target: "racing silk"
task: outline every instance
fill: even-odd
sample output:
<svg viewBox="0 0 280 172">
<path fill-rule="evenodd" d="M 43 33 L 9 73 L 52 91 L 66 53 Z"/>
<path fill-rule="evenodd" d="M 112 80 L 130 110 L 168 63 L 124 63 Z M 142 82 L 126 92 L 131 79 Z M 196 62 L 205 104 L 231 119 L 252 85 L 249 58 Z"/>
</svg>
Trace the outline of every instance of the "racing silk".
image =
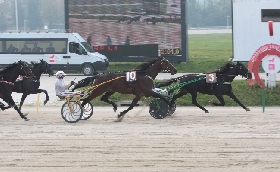
<svg viewBox="0 0 280 172">
<path fill-rule="evenodd" d="M 168 91 L 165 89 L 155 88 L 151 89 L 155 92 L 160 94 L 166 96 L 168 95 Z"/>
<path fill-rule="evenodd" d="M 55 87 L 56 93 L 57 96 L 61 96 L 61 94 L 63 91 L 64 93 L 67 88 L 68 90 L 69 85 L 65 85 L 64 81 L 62 80 L 64 79 L 56 79 Z"/>
</svg>

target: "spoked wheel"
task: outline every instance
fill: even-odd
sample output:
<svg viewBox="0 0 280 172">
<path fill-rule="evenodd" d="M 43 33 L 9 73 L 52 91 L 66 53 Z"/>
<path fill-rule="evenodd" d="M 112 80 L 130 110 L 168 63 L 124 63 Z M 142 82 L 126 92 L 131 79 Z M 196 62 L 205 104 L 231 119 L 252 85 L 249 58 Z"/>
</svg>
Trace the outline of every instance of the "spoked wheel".
<svg viewBox="0 0 280 172">
<path fill-rule="evenodd" d="M 176 110 L 176 105 L 177 104 L 173 103 L 170 108 L 169 112 L 167 116 L 171 116 Z"/>
<path fill-rule="evenodd" d="M 169 113 L 169 106 L 162 100 L 158 98 L 156 98 L 152 100 L 149 105 L 150 107 L 149 111 L 150 115 L 156 119 L 162 119 L 166 117 Z"/>
<path fill-rule="evenodd" d="M 83 109 L 83 113 L 81 119 L 82 120 L 86 120 L 90 118 L 93 114 L 93 105 L 90 103 L 92 102 L 88 102 L 88 103 L 84 105 Z"/>
<path fill-rule="evenodd" d="M 83 109 L 80 104 L 75 101 L 70 101 L 69 103 L 70 107 L 69 107 L 67 102 L 66 102 L 62 105 L 61 112 L 62 117 L 66 122 L 71 123 L 75 123 L 79 121 L 83 114 Z"/>
</svg>

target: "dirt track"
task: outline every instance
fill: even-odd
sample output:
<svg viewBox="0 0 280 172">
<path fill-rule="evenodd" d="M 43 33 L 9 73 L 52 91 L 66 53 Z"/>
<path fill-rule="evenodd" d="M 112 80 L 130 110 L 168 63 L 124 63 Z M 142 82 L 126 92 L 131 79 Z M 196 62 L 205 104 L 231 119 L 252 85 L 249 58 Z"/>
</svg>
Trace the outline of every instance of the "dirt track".
<svg viewBox="0 0 280 172">
<path fill-rule="evenodd" d="M 138 107 L 130 111 L 121 123 L 114 122 L 117 114 L 113 112 L 112 108 L 94 107 L 94 116 L 86 121 L 80 121 L 74 124 L 69 124 L 62 119 L 60 113 L 60 107 L 40 107 L 37 115 L 35 107 L 23 107 L 23 112 L 29 112 L 30 121 L 26 122 L 20 119 L 13 109 L 0 112 L 0 171 L 7 172 L 14 171 L 49 171 L 69 172 L 96 171 L 137 171 L 141 172 L 148 171 L 159 171 L 164 172 L 177 171 L 214 171 L 247 171 L 261 171 L 280 171 L 280 116 L 278 107 L 267 107 L 264 114 L 261 107 L 251 107 L 251 112 L 245 112 L 242 108 L 208 107 L 210 113 L 206 114 L 198 108 L 190 107 L 178 107 L 174 116 L 159 120 L 153 119 L 148 113 L 148 107 Z M 127 107 L 119 107 L 119 112 Z"/>
</svg>

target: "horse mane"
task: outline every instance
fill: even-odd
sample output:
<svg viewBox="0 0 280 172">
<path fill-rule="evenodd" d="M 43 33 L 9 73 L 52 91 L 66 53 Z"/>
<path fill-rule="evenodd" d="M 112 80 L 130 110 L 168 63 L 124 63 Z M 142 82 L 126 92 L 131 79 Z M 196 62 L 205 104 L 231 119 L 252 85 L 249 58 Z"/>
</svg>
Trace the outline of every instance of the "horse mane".
<svg viewBox="0 0 280 172">
<path fill-rule="evenodd" d="M 118 75 L 125 75 L 125 72 L 124 72 L 118 71 L 120 72 L 110 72 L 103 75 L 98 75 L 102 77 L 103 76 L 110 77 Z"/>
<path fill-rule="evenodd" d="M 41 63 L 37 63 L 31 62 L 31 65 L 35 67 L 33 67 L 34 69 Z"/>
<path fill-rule="evenodd" d="M 157 61 L 157 57 L 156 59 L 150 59 L 146 60 L 146 61 L 135 68 L 132 70 L 143 71 L 144 71 L 153 64 Z"/>
<path fill-rule="evenodd" d="M 18 62 L 16 62 L 11 64 L 10 64 L 1 69 L 0 70 L 0 74 L 2 74 L 8 70 L 12 69 L 14 66 L 18 65 Z"/>
</svg>

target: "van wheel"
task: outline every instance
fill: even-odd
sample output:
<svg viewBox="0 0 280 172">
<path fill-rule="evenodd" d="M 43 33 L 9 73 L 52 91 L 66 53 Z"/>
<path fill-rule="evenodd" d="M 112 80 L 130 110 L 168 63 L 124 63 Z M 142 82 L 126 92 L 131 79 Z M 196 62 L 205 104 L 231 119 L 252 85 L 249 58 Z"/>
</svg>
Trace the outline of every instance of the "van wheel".
<svg viewBox="0 0 280 172">
<path fill-rule="evenodd" d="M 82 73 L 87 76 L 92 76 L 95 72 L 94 67 L 93 66 L 89 64 L 85 64 L 82 68 Z"/>
</svg>

